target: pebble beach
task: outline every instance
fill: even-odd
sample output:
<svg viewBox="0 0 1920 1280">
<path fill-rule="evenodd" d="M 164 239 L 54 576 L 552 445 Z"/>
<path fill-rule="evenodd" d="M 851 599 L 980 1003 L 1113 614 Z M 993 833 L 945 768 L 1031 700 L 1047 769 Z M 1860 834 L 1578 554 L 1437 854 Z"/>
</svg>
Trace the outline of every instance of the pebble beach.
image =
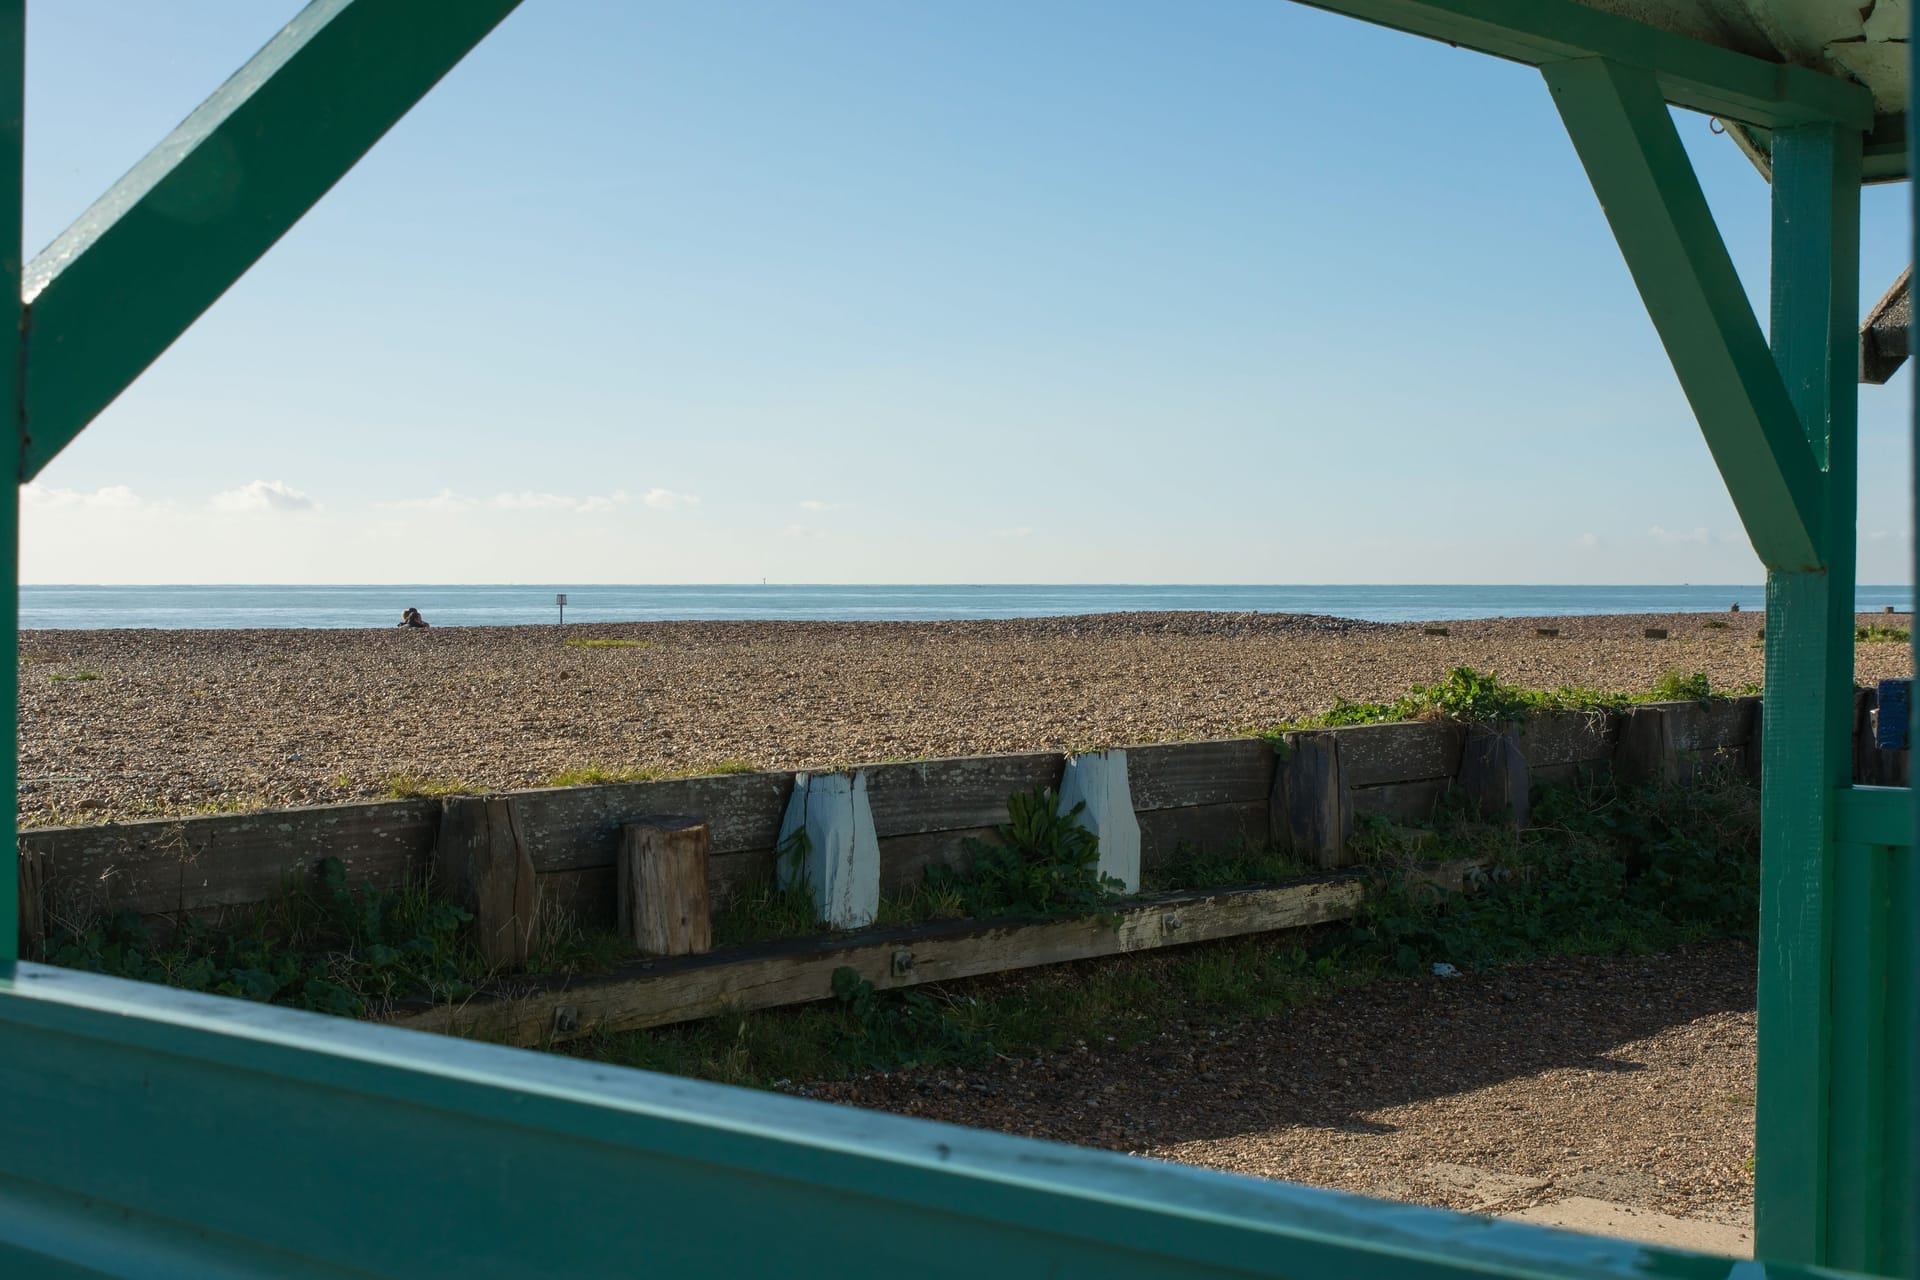
<svg viewBox="0 0 1920 1280">
<path fill-rule="evenodd" d="M 22 826 L 40 826 L 335 803 L 420 787 L 527 788 L 585 768 L 682 774 L 748 766 L 785 769 L 1027 750 L 1062 750 L 1247 734 L 1351 700 L 1389 700 L 1462 664 L 1526 687 L 1641 692 L 1670 672 L 1704 672 L 1717 690 L 1757 684 L 1762 678 L 1762 613 L 1510 618 L 1421 625 L 1278 614 L 1177 612 L 958 622 L 688 622 L 412 630 L 22 631 L 19 766 Z M 1911 673 L 1907 645 L 1862 642 L 1855 658 L 1861 684 Z M 1874 613 L 1859 622 L 1908 628 L 1911 616 Z"/>
</svg>

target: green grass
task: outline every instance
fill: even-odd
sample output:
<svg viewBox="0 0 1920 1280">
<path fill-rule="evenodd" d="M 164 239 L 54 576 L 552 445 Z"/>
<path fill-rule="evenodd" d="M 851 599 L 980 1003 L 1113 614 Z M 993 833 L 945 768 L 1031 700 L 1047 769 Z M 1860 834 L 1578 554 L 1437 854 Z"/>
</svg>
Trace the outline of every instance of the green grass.
<svg viewBox="0 0 1920 1280">
<path fill-rule="evenodd" d="M 1911 640 L 1911 632 L 1909 628 L 1890 627 L 1875 623 L 1856 627 L 1856 642 L 1867 643 L 1885 643 L 1908 644 Z"/>
<path fill-rule="evenodd" d="M 758 767 L 753 762 L 740 759 L 724 759 L 687 768 L 669 768 L 649 766 L 606 766 L 591 764 L 562 770 L 548 777 L 541 785 L 561 787 L 643 782 L 693 777 L 730 775 L 755 771 Z"/>
<path fill-rule="evenodd" d="M 166 937 L 141 915 L 124 913 L 61 930 L 48 940 L 47 957 L 54 964 L 175 986 L 349 1016 L 362 1015 L 395 998 L 425 992 L 441 1000 L 469 996 L 483 965 L 463 935 L 469 913 L 434 898 L 423 881 L 392 891 L 348 886 L 343 864 L 329 858 L 314 881 L 290 881 L 275 899 L 221 920 L 190 916 Z"/>
<path fill-rule="evenodd" d="M 1703 629 L 1714 630 L 1725 630 L 1730 628 L 1730 624 L 1724 620 L 1717 618 L 1709 618 L 1702 623 Z"/>
<path fill-rule="evenodd" d="M 462 779 L 444 778 L 407 772 L 389 775 L 378 784 L 381 797 L 388 799 L 437 798 L 455 795 L 478 794 L 484 792 L 485 788 Z"/>
<path fill-rule="evenodd" d="M 801 886 L 782 889 L 769 877 L 754 880 L 741 887 L 712 918 L 713 944 L 716 948 L 828 933 L 828 928 L 818 921 L 811 891 Z M 893 927 L 966 917 L 964 898 L 955 888 L 924 884 L 910 891 L 881 896 L 873 927 Z"/>
<path fill-rule="evenodd" d="M 1263 849 L 1244 841 L 1227 849 L 1207 849 L 1185 842 L 1176 846 L 1173 857 L 1142 873 L 1141 889 L 1146 893 L 1270 883 L 1313 873 L 1315 869 L 1295 858 Z"/>
<path fill-rule="evenodd" d="M 657 642 L 642 640 L 593 638 L 567 638 L 561 642 L 567 647 L 581 649 L 617 648 L 621 649 L 649 649 L 657 647 Z"/>
<path fill-rule="evenodd" d="M 71 672 L 60 672 L 52 673 L 49 678 L 51 682 L 64 682 L 71 681 L 82 682 L 100 680 L 100 672 L 83 669 Z"/>
</svg>

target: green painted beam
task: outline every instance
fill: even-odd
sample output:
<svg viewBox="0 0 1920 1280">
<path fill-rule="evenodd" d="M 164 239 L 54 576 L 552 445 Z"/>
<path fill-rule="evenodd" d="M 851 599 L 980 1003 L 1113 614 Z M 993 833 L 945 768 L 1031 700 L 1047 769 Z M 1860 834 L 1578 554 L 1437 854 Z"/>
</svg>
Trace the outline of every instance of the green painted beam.
<svg viewBox="0 0 1920 1280">
<path fill-rule="evenodd" d="M 1913 791 L 1908 788 L 1851 786 L 1841 790 L 1837 797 L 1837 840 L 1843 843 L 1908 848 L 1913 838 Z"/>
<path fill-rule="evenodd" d="M 1823 487 L 1818 463 L 1658 88 L 1648 73 L 1600 59 L 1549 64 L 1542 72 L 1757 553 L 1769 568 L 1804 569 L 1820 565 Z"/>
<path fill-rule="evenodd" d="M 0 1272 L 15 1276 L 65 1266 L 138 1276 L 239 1274 L 441 1277 L 609 1276 L 954 1277 L 1220 1277 L 1627 1280 L 1812 1275 L 1790 1267 L 1765 1267 L 914 1120 L 24 964 L 0 1002 Z"/>
<path fill-rule="evenodd" d="M 1810 571 L 1770 565 L 1767 604 L 1759 994 L 1759 1078 L 1756 1129 L 1756 1250 L 1766 1258 L 1821 1263 L 1879 1255 L 1879 1214 L 1835 1195 L 1852 1193 L 1857 1184 L 1833 1174 L 1845 1162 L 1877 1158 L 1877 1145 L 1861 1135 L 1884 1115 L 1883 1100 L 1844 1092 L 1870 1075 L 1881 1060 L 1865 1025 L 1870 1007 L 1852 993 L 1835 1002 L 1835 927 L 1866 930 L 1885 917 L 1860 903 L 1858 878 L 1838 875 L 1839 811 L 1850 782 L 1854 645 L 1859 233 L 1861 134 L 1829 125 L 1776 130 L 1773 141 L 1772 349 L 1807 442 L 1827 475 L 1820 538 L 1826 564 Z M 1872 974 L 1884 958 L 1884 928 L 1851 940 L 1844 974 Z M 1835 909 L 1841 889 L 1849 896 L 1845 910 Z"/>
<path fill-rule="evenodd" d="M 0 311 L 0 402 L 18 419 L 21 242 L 25 0 L 0 0 L 0 297 L 11 300 Z M 11 579 L 0 592 L 0 666 L 4 666 L 4 680 L 0 680 L 0 701 L 7 709 L 0 737 L 0 759 L 17 760 L 19 487 L 8 485 L 0 497 L 0 558 L 13 567 Z M 0 980 L 10 972 L 19 954 L 17 849 L 13 857 L 0 861 Z M 0 815 L 6 830 L 16 827 L 18 800 L 16 786 L 8 785 L 0 802 Z"/>
<path fill-rule="evenodd" d="M 322 197 L 380 137 L 520 2 L 513 0 L 313 0 L 271 42 L 27 266 L 23 282 L 29 313 L 21 480 L 31 479 Z"/>
<path fill-rule="evenodd" d="M 1299 0 L 1308 5 L 1542 68 L 1570 60 L 1604 58 L 1652 77 L 1664 101 L 1712 115 L 1770 128 L 1833 121 L 1866 131 L 1873 125 L 1873 100 L 1865 87 L 1801 67 L 1765 61 L 1565 0 Z"/>
</svg>

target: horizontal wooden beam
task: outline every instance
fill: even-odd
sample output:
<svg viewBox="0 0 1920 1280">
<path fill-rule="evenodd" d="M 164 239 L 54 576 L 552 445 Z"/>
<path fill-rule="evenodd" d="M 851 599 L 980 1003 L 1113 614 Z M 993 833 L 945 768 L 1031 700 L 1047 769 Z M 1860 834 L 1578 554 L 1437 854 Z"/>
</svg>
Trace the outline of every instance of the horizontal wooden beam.
<svg viewBox="0 0 1920 1280">
<path fill-rule="evenodd" d="M 1912 790 L 1901 787 L 1855 786 L 1841 789 L 1836 794 L 1837 816 L 1837 843 L 1883 846 L 1911 849 L 1913 839 Z"/>
<path fill-rule="evenodd" d="M 1352 916 L 1363 900 L 1365 879 L 1348 873 L 1266 888 L 1163 894 L 1117 906 L 1113 916 L 1044 921 L 963 921 L 794 940 L 748 949 L 661 960 L 601 979 L 562 980 L 508 997 L 405 1010 L 391 1019 L 394 1025 L 523 1046 L 564 1040 L 594 1032 L 630 1031 L 742 1011 L 818 1001 L 831 997 L 833 973 L 847 966 L 882 990 L 1321 924 Z M 1423 878 L 1457 888 L 1471 861 L 1433 866 Z"/>
<path fill-rule="evenodd" d="M 1298 0 L 1306 4 L 1536 67 L 1598 56 L 1650 74 L 1666 102 L 1724 118 L 1768 127 L 1831 121 L 1868 131 L 1875 121 L 1871 93 L 1860 85 L 1795 65 L 1766 61 L 1566 0 Z"/>
<path fill-rule="evenodd" d="M 1825 483 L 1815 453 L 1665 104 L 1649 72 L 1602 59 L 1553 63 L 1542 72 L 1756 552 L 1771 570 L 1817 569 L 1824 564 Z"/>
<path fill-rule="evenodd" d="M 510 0 L 313 0 L 255 56 L 26 267 L 21 290 L 28 304 L 19 479 L 31 480 L 329 190 L 409 109 L 520 2 Z"/>
<path fill-rule="evenodd" d="M 1248 1277 L 1330 1280 L 1376 1275 L 1438 1280 L 1682 1280 L 1710 1273 L 1699 1255 L 1148 1160 L 389 1028 L 26 964 L 0 1002 L 0 1274 L 403 1276 L 417 1280 L 606 1275 L 835 1277 L 900 1273 L 935 1280 L 1048 1275 L 1127 1280 Z M 1808 1273 L 1768 1266 L 1778 1280 Z"/>
</svg>

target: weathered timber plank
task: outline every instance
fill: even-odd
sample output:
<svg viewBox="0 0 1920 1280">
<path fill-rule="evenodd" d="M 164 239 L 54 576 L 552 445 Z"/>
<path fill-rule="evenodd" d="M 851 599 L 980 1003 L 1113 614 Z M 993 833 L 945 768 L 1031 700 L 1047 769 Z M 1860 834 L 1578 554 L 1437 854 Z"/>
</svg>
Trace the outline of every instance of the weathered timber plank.
<svg viewBox="0 0 1920 1280">
<path fill-rule="evenodd" d="M 1354 788 L 1350 792 L 1355 815 L 1384 817 L 1396 821 L 1424 822 L 1432 818 L 1441 799 L 1451 785 L 1451 779 L 1441 778 Z"/>
<path fill-rule="evenodd" d="M 537 871 L 548 872 L 614 865 L 624 824 L 658 814 L 683 814 L 699 818 L 711 828 L 711 849 L 715 855 L 773 848 L 794 778 L 789 772 L 762 772 L 646 782 L 532 790 L 513 793 Z"/>
<path fill-rule="evenodd" d="M 1509 724 L 1497 727 L 1476 725 L 1469 730 L 1457 783 L 1483 820 L 1504 822 L 1518 829 L 1530 825 L 1531 774 L 1519 738 L 1518 725 Z"/>
<path fill-rule="evenodd" d="M 1458 772 L 1463 734 L 1460 726 L 1442 721 L 1419 722 L 1348 727 L 1334 730 L 1340 736 L 1342 768 L 1350 787 L 1363 787 L 1435 778 L 1451 778 Z"/>
<path fill-rule="evenodd" d="M 1544 767 L 1611 759 L 1618 730 L 1616 717 L 1604 711 L 1559 713 L 1532 717 L 1519 725 L 1520 742 L 1528 765 L 1537 771 Z"/>
<path fill-rule="evenodd" d="M 868 801 L 878 838 L 991 826 L 1007 820 L 1007 798 L 1014 792 L 1059 786 L 1065 758 L 1057 752 L 932 760 L 866 767 Z"/>
<path fill-rule="evenodd" d="M 1614 775 L 1620 782 L 1630 785 L 1649 783 L 1666 786 L 1676 785 L 1679 779 L 1679 755 L 1676 730 L 1684 713 L 1676 710 L 1679 704 L 1652 704 L 1633 707 L 1622 725 L 1613 762 Z"/>
<path fill-rule="evenodd" d="M 741 1011 L 827 999 L 834 970 L 849 966 L 880 988 L 907 986 L 1324 923 L 1350 916 L 1363 898 L 1363 880 L 1342 875 L 1273 888 L 1161 895 L 1120 909 L 1117 927 L 1093 918 L 1045 922 L 962 922 L 869 932 L 850 938 L 812 938 L 780 943 L 745 956 L 733 951 L 663 960 L 604 979 L 553 986 L 515 997 L 404 1011 L 390 1019 L 398 1025 L 525 1046 L 600 1031 L 634 1030 Z"/>
<path fill-rule="evenodd" d="M 20 845 L 44 856 L 48 900 L 66 912 L 129 910 L 145 914 L 187 912 L 259 902 L 278 893 L 289 875 L 308 874 L 323 858 L 339 858 L 350 882 L 394 887 L 429 866 L 442 808 L 437 798 L 327 806 L 292 811 L 148 821 L 87 827 L 29 829 L 20 833 Z"/>
<path fill-rule="evenodd" d="M 1666 710 L 1673 734 L 1675 749 L 1683 751 L 1709 750 L 1720 746 L 1744 744 L 1749 732 L 1750 713 L 1746 705 L 1751 699 L 1715 699 L 1705 703 L 1690 701 L 1642 704 Z"/>
<path fill-rule="evenodd" d="M 1153 744 L 1126 748 L 1133 807 L 1137 813 L 1205 805 L 1265 803 L 1273 782 L 1275 751 L 1263 738 L 1244 739 Z"/>
<path fill-rule="evenodd" d="M 472 913 L 471 931 L 486 966 L 518 969 L 527 963 L 537 928 L 537 879 L 513 799 L 503 795 L 452 796 L 445 799 L 434 855 L 434 881 L 437 892 Z"/>
<path fill-rule="evenodd" d="M 1269 846 L 1269 807 L 1264 801 L 1256 803 L 1233 803 L 1154 810 L 1139 814 L 1143 868 L 1155 868 L 1177 857 L 1184 845 L 1188 850 L 1212 853 L 1263 849 Z"/>
<path fill-rule="evenodd" d="M 33 849 L 20 849 L 18 858 L 17 879 L 17 901 L 18 943 L 21 956 L 32 958 L 42 956 L 46 937 L 45 856 Z"/>
<path fill-rule="evenodd" d="M 613 865 L 538 874 L 541 910 L 560 913 L 582 927 L 611 929 L 616 927 L 617 876 Z M 709 856 L 708 869 L 708 888 L 711 911 L 723 911 L 737 891 L 748 883 L 772 878 L 775 866 L 775 853 L 770 849 Z"/>
<path fill-rule="evenodd" d="M 1570 762 L 1532 767 L 1531 771 L 1533 782 L 1538 786 L 1571 786 L 1593 781 L 1604 781 L 1611 777 L 1611 760 L 1607 759 Z"/>
<path fill-rule="evenodd" d="M 880 860 L 880 881 L 882 894 L 896 894 L 911 891 L 922 883 L 928 870 L 936 865 L 964 870 L 972 856 L 965 847 L 967 839 L 978 839 L 991 844 L 997 841 L 993 827 L 975 827 L 954 830 L 925 832 L 882 838 L 878 841 Z"/>
<path fill-rule="evenodd" d="M 1269 802 L 1269 839 L 1274 848 L 1325 869 L 1351 862 L 1348 845 L 1353 826 L 1353 809 L 1341 735 L 1332 731 L 1307 731 L 1286 734 L 1284 758 L 1278 761 Z"/>
</svg>

